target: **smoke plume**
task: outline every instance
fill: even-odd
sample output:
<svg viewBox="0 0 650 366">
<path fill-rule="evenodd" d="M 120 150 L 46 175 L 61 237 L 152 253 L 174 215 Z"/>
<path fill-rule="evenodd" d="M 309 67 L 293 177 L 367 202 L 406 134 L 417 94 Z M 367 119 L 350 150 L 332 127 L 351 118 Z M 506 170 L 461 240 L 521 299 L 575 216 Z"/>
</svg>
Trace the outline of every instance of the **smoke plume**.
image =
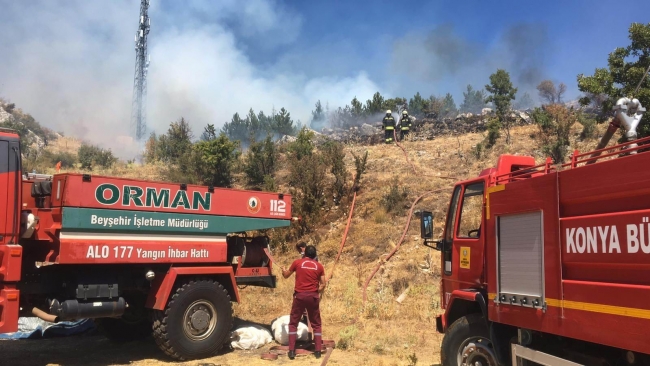
<svg viewBox="0 0 650 366">
<path fill-rule="evenodd" d="M 530 95 L 536 95 L 535 87 L 546 75 L 545 60 L 552 49 L 547 34 L 546 26 L 526 23 L 510 26 L 493 42 L 489 43 L 473 41 L 462 36 L 449 24 L 440 25 L 428 33 L 411 33 L 397 40 L 394 45 L 391 66 L 393 73 L 408 77 L 412 80 L 423 80 L 429 82 L 450 84 L 454 85 L 455 90 L 449 90 L 456 96 L 462 96 L 461 92 L 467 84 L 472 84 L 477 90 L 489 83 L 489 76 L 499 68 L 509 71 L 514 86 L 520 89 L 518 94 L 528 91 Z M 463 102 L 457 98 L 457 103 Z"/>
<path fill-rule="evenodd" d="M 236 113 L 245 114 L 250 108 L 267 113 L 284 107 L 288 109 L 293 119 L 308 125 L 314 104 L 318 99 L 333 106 L 344 105 L 355 96 L 369 96 L 379 89 L 362 69 L 343 77 L 305 77 L 295 70 L 281 72 L 273 71 L 272 59 L 262 68 L 250 60 L 250 49 L 270 50 L 288 45 L 295 41 L 304 25 L 301 16 L 275 0 L 221 1 L 196 0 L 181 2 L 161 0 L 151 2 L 150 15 L 152 24 L 149 36 L 149 52 L 151 56 L 148 78 L 148 128 L 150 132 L 165 132 L 169 123 L 183 116 L 191 125 L 196 136 L 200 135 L 204 126 L 210 122 L 219 128 Z M 110 148 L 121 157 L 130 158 L 137 154 L 142 145 L 132 141 L 130 121 L 135 55 L 133 41 L 137 26 L 140 2 L 136 0 L 88 1 L 77 0 L 65 1 L 41 0 L 37 1 L 8 1 L 3 3 L 0 13 L 0 33 L 3 39 L 0 43 L 0 95 L 32 115 L 46 127 Z"/>
</svg>

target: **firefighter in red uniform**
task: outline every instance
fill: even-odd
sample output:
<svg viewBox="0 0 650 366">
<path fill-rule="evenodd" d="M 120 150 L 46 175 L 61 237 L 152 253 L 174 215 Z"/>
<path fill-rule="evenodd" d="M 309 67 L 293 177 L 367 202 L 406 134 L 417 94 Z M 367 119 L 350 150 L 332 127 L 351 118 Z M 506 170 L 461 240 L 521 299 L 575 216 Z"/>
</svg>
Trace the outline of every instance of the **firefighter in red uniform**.
<svg viewBox="0 0 650 366">
<path fill-rule="evenodd" d="M 295 271 L 296 277 L 292 307 L 290 315 L 289 332 L 289 347 L 288 356 L 291 360 L 295 358 L 295 348 L 297 329 L 298 323 L 305 309 L 308 314 L 309 320 L 314 332 L 314 336 L 315 350 L 314 354 L 316 358 L 320 358 L 322 346 L 322 334 L 320 312 L 319 308 L 320 294 L 325 288 L 324 266 L 313 259 L 316 258 L 316 249 L 313 245 L 308 245 L 305 250 L 305 257 L 294 261 L 288 270 L 283 268 L 282 273 L 284 278 L 289 278 Z"/>
</svg>

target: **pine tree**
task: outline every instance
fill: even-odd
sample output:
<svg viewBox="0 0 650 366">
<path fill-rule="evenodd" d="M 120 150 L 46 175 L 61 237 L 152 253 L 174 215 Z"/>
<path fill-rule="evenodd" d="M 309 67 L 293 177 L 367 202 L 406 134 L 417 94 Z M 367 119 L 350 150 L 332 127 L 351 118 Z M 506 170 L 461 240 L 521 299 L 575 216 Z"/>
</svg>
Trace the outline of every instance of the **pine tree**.
<svg viewBox="0 0 650 366">
<path fill-rule="evenodd" d="M 604 122 L 618 99 L 622 97 L 636 97 L 645 108 L 650 108 L 650 75 L 645 77 L 644 81 L 640 84 L 638 92 L 634 93 L 644 74 L 650 65 L 650 24 L 632 23 L 628 30 L 630 43 L 626 48 L 620 47 L 615 49 L 608 57 L 608 68 L 597 68 L 592 76 L 585 76 L 581 74 L 577 75 L 578 89 L 588 95 L 580 99 L 581 104 L 588 105 L 596 98 L 608 97 L 610 98 L 602 100 L 600 120 Z M 638 138 L 650 135 L 650 123 L 640 123 L 638 130 Z"/>
<path fill-rule="evenodd" d="M 311 127 L 314 129 L 319 129 L 323 127 L 326 117 L 321 103 L 319 99 L 315 105 L 315 109 L 312 113 Z"/>
<path fill-rule="evenodd" d="M 471 85 L 467 85 L 467 91 L 463 93 L 464 98 L 463 102 L 460 107 L 460 112 L 467 112 L 475 114 L 480 114 L 485 106 L 485 100 L 486 96 L 484 90 L 474 90 Z"/>
<path fill-rule="evenodd" d="M 497 118 L 501 125 L 505 127 L 506 131 L 506 143 L 510 144 L 510 128 L 511 122 L 508 115 L 511 109 L 511 101 L 514 100 L 517 89 L 512 86 L 508 72 L 502 69 L 498 69 L 495 73 L 490 76 L 490 84 L 485 85 L 485 89 L 491 94 L 487 97 L 486 102 L 493 102 L 495 107 Z"/>
</svg>

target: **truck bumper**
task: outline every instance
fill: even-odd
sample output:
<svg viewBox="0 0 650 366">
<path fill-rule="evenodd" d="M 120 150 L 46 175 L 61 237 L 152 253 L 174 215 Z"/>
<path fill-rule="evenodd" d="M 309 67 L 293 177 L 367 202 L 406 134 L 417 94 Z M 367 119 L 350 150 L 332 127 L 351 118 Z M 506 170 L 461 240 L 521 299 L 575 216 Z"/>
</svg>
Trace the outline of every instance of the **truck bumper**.
<svg viewBox="0 0 650 366">
<path fill-rule="evenodd" d="M 439 333 L 444 333 L 443 326 L 442 316 L 438 316 L 437 318 L 436 316 L 436 328 Z"/>
</svg>

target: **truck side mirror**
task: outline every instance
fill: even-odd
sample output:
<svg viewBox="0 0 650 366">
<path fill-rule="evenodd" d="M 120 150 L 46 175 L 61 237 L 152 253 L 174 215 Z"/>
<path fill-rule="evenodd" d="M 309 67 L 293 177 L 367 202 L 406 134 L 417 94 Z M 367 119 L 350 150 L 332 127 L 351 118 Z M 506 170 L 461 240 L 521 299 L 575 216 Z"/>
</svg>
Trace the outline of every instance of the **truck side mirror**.
<svg viewBox="0 0 650 366">
<path fill-rule="evenodd" d="M 426 240 L 429 239 L 433 239 L 433 215 L 431 212 L 427 211 L 423 211 L 421 214 L 421 238 Z"/>
<path fill-rule="evenodd" d="M 421 224 L 421 238 L 424 239 L 424 245 L 433 249 L 438 250 L 442 250 L 443 245 L 442 241 L 433 241 L 433 214 L 428 211 L 423 211 L 420 216 Z M 435 246 L 432 246 L 431 243 L 435 243 Z"/>
</svg>

